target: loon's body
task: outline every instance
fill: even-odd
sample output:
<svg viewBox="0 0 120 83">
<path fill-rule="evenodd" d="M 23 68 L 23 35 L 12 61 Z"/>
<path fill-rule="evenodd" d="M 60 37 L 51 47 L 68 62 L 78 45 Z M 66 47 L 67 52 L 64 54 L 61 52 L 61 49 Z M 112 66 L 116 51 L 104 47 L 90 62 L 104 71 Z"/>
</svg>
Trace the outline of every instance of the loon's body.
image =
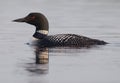
<svg viewBox="0 0 120 83">
<path fill-rule="evenodd" d="M 92 45 L 102 45 L 106 44 L 106 42 L 95 39 L 93 39 L 86 37 L 74 34 L 58 34 L 56 35 L 52 35 L 44 37 L 45 38 L 41 40 L 39 41 L 38 41 L 40 46 L 45 47 L 57 47 L 55 46 L 60 47 L 58 46 L 67 47 L 88 47 Z"/>
<path fill-rule="evenodd" d="M 108 43 L 105 42 L 100 40 L 89 38 L 87 37 L 74 34 L 62 34 L 52 35 L 48 35 L 49 25 L 47 19 L 43 14 L 39 13 L 30 13 L 29 15 L 23 18 L 17 19 L 13 21 L 18 22 L 25 22 L 33 25 L 36 26 L 36 29 L 34 34 L 33 35 L 34 38 L 38 39 L 38 44 L 43 47 L 57 47 L 61 46 L 66 47 L 64 46 L 71 47 L 87 47 L 93 45 L 103 45 Z"/>
</svg>

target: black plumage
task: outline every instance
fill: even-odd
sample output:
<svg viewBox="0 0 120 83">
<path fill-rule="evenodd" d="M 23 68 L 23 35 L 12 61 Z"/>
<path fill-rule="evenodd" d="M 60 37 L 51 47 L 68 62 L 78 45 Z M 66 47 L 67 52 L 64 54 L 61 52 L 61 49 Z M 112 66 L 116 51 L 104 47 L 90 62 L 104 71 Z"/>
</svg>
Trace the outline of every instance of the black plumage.
<svg viewBox="0 0 120 83">
<path fill-rule="evenodd" d="M 41 40 L 38 41 L 40 46 L 48 47 L 61 46 L 66 47 L 64 46 L 71 47 L 88 47 L 92 45 L 101 45 L 108 44 L 106 42 L 95 39 L 93 39 L 86 37 L 74 34 L 56 34 L 58 35 L 53 35 L 47 36 Z"/>
</svg>

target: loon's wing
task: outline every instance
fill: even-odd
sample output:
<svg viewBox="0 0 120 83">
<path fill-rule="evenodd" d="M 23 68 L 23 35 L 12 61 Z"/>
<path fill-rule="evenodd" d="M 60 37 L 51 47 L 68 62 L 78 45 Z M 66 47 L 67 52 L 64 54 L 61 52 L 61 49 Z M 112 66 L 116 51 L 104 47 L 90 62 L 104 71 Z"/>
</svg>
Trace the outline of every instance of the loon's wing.
<svg viewBox="0 0 120 83">
<path fill-rule="evenodd" d="M 78 35 L 72 34 L 59 34 L 55 35 L 47 36 L 41 41 L 41 45 L 43 45 L 47 47 L 60 46 L 66 46 L 70 47 L 68 46 L 72 47 L 70 46 L 79 47 L 84 47 L 92 45 L 103 45 L 107 43 L 105 42 L 100 40 L 94 39 L 93 39 L 86 37 Z"/>
</svg>

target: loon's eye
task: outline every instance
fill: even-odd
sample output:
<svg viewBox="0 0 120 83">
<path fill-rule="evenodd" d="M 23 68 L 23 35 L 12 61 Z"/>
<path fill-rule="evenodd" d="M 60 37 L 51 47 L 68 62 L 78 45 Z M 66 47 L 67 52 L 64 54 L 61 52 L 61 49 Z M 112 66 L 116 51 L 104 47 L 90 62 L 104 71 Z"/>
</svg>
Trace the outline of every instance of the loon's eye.
<svg viewBox="0 0 120 83">
<path fill-rule="evenodd" d="M 31 16 L 30 19 L 33 20 L 35 19 L 35 16 Z"/>
</svg>

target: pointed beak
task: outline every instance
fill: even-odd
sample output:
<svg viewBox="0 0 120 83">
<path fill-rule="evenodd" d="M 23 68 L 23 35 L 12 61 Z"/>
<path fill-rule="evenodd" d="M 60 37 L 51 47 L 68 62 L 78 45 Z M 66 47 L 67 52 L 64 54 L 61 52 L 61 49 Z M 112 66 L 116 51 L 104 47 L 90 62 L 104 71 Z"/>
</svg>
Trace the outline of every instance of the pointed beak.
<svg viewBox="0 0 120 83">
<path fill-rule="evenodd" d="M 21 18 L 13 20 L 13 22 L 27 22 L 26 18 Z"/>
</svg>

